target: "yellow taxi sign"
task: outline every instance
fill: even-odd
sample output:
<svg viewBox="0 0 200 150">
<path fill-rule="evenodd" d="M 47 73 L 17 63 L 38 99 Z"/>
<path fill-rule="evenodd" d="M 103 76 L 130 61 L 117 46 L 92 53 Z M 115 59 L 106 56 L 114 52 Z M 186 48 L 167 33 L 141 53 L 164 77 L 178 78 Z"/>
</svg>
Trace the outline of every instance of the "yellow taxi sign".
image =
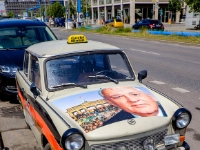
<svg viewBox="0 0 200 150">
<path fill-rule="evenodd" d="M 68 44 L 81 43 L 87 43 L 87 41 L 86 36 L 79 34 L 81 35 L 70 35 L 68 38 L 67 42 Z"/>
</svg>

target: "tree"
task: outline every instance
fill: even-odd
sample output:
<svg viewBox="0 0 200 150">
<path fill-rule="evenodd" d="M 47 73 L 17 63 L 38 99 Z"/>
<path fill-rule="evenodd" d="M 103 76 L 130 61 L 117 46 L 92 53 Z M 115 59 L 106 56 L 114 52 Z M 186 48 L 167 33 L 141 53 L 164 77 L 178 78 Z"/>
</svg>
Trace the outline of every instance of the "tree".
<svg viewBox="0 0 200 150">
<path fill-rule="evenodd" d="M 200 4 L 200 0 L 185 0 L 185 2 L 190 8 L 190 12 L 194 11 L 195 12 L 200 12 L 200 6 L 199 8 Z"/>
<path fill-rule="evenodd" d="M 169 11 L 176 12 L 181 11 L 181 6 L 183 1 L 181 0 L 170 0 L 168 6 Z"/>
<path fill-rule="evenodd" d="M 71 16 L 74 15 L 76 15 L 77 11 L 76 7 L 72 4 L 72 0 L 70 0 L 70 14 L 70 18 L 73 18 Z"/>
<path fill-rule="evenodd" d="M 87 12 L 90 12 L 91 8 L 91 6 L 89 4 L 89 0 L 82 0 L 82 11 L 85 15 L 86 13 L 86 5 L 87 7 Z"/>
<path fill-rule="evenodd" d="M 14 12 L 10 11 L 9 13 L 8 11 L 8 17 L 13 18 L 14 16 Z"/>
<path fill-rule="evenodd" d="M 52 5 L 50 12 L 51 10 L 51 16 L 58 17 L 63 17 L 64 15 L 64 11 L 63 7 L 58 1 L 58 0 Z"/>
</svg>

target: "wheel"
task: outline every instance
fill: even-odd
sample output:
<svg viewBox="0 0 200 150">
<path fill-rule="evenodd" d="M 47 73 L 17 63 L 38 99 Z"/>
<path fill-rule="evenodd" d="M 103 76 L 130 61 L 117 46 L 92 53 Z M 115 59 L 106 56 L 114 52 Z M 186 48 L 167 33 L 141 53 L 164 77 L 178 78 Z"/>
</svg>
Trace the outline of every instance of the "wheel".
<svg viewBox="0 0 200 150">
<path fill-rule="evenodd" d="M 47 143 L 44 148 L 44 150 L 51 150 L 50 144 L 48 143 Z"/>
</svg>

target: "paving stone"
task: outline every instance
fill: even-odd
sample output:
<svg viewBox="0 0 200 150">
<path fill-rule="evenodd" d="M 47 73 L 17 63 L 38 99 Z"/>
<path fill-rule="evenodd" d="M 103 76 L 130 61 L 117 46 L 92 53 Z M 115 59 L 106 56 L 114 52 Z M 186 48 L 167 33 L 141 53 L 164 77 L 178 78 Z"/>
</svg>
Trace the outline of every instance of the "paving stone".
<svg viewBox="0 0 200 150">
<path fill-rule="evenodd" d="M 20 129 L 18 130 L 8 131 L 0 133 L 2 134 L 2 138 L 4 145 L 5 149 L 8 148 L 10 150 L 41 150 L 38 143 L 37 143 L 36 139 L 33 134 L 31 130 L 29 129 Z"/>
</svg>

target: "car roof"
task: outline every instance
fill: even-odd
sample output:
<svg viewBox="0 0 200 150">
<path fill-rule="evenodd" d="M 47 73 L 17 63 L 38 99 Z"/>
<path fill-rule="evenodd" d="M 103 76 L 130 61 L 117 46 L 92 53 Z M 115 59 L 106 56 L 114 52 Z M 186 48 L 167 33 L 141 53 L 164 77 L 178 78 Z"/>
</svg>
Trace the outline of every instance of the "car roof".
<svg viewBox="0 0 200 150">
<path fill-rule="evenodd" d="M 13 27 L 22 25 L 25 26 L 45 26 L 47 25 L 43 22 L 41 22 L 25 19 L 4 19 L 0 20 L 0 28 L 5 27 Z"/>
<path fill-rule="evenodd" d="M 56 41 L 41 42 L 43 43 L 36 44 L 31 46 L 27 48 L 27 51 L 31 53 L 37 57 L 47 57 L 59 55 L 71 53 L 78 52 L 83 52 L 95 50 L 120 50 L 120 48 L 104 43 L 90 40 L 87 41 L 87 43 L 81 43 L 69 44 L 68 45 L 67 40 L 54 40 Z"/>
</svg>

